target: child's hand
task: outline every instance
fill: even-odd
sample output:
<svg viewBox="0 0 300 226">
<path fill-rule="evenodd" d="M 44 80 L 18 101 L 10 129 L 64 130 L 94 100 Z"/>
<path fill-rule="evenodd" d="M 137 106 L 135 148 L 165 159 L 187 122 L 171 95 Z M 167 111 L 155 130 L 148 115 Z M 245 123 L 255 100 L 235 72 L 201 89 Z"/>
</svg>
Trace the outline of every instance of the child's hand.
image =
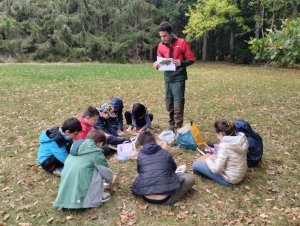
<svg viewBox="0 0 300 226">
<path fill-rule="evenodd" d="M 146 130 L 143 129 L 145 128 L 141 128 L 138 132 L 140 133 Z"/>
<path fill-rule="evenodd" d="M 132 131 L 135 133 L 136 131 L 136 127 L 133 127 Z"/>
<path fill-rule="evenodd" d="M 122 133 L 123 131 L 119 129 L 118 128 L 117 133 Z"/>
<path fill-rule="evenodd" d="M 209 157 L 213 160 L 215 160 L 217 156 L 216 155 L 212 155 Z"/>
</svg>

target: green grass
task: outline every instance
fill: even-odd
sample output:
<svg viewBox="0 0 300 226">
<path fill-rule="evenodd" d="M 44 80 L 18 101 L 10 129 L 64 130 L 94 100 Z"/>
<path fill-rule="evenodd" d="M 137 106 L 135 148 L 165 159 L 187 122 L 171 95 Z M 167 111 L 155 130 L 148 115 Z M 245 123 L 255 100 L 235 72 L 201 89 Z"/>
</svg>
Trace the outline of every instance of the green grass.
<svg viewBox="0 0 300 226">
<path fill-rule="evenodd" d="M 247 119 L 256 131 L 262 135 L 264 142 L 264 154 L 262 162 L 258 168 L 249 169 L 245 179 L 238 185 L 231 188 L 226 188 L 211 181 L 196 176 L 196 184 L 190 192 L 174 206 L 162 206 L 148 205 L 145 210 L 146 203 L 131 194 L 130 189 L 136 173 L 134 161 L 118 162 L 112 156 L 109 160 L 110 167 L 118 174 L 111 200 L 98 208 L 86 210 L 67 210 L 59 211 L 52 206 L 58 191 L 59 178 L 45 172 L 40 167 L 37 162 L 38 136 L 44 130 L 53 126 L 59 126 L 67 117 L 79 117 L 88 105 L 98 106 L 116 96 L 122 97 L 127 110 L 135 101 L 145 104 L 154 115 L 153 128 L 156 135 L 168 127 L 168 118 L 164 103 L 163 73 L 153 69 L 151 64 L 132 64 L 128 65 L 108 64 L 0 64 L 0 164 L 0 221 L 10 225 L 19 225 L 19 223 L 30 223 L 34 225 L 45 225 L 49 219 L 53 225 L 65 224 L 73 225 L 158 225 L 299 225 L 300 217 L 299 213 L 300 177 L 299 167 L 300 157 L 299 153 L 300 93 L 300 71 L 224 64 L 204 63 L 197 63 L 188 68 L 189 78 L 186 85 L 185 121 L 194 120 L 198 125 L 206 141 L 216 142 L 212 132 L 212 126 L 215 121 L 224 118 L 233 121 L 238 118 Z M 193 162 L 198 156 L 197 152 L 169 147 L 178 165 L 187 164 L 189 173 Z M 73 216 L 72 220 L 66 220 L 67 216 Z"/>
</svg>

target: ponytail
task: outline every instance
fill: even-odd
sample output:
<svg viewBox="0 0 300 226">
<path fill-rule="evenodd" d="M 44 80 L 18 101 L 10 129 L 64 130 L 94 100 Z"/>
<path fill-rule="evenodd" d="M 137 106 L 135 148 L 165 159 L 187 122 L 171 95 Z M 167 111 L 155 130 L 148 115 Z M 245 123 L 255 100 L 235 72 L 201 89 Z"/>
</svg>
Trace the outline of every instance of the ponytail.
<svg viewBox="0 0 300 226">
<path fill-rule="evenodd" d="M 214 128 L 217 133 L 222 132 L 220 133 L 224 133 L 224 135 L 229 136 L 236 136 L 237 134 L 236 128 L 234 124 L 227 120 L 223 119 L 222 120 L 216 121 L 214 124 Z"/>
</svg>

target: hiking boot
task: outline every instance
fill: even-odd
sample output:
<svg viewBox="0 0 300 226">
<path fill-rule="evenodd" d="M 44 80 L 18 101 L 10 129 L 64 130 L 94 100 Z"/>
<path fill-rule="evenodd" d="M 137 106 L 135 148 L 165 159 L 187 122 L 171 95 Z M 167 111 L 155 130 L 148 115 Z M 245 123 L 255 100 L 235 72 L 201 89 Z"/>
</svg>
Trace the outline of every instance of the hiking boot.
<svg viewBox="0 0 300 226">
<path fill-rule="evenodd" d="M 111 198 L 111 194 L 107 192 L 103 192 L 102 201 L 102 203 L 106 202 Z"/>
</svg>

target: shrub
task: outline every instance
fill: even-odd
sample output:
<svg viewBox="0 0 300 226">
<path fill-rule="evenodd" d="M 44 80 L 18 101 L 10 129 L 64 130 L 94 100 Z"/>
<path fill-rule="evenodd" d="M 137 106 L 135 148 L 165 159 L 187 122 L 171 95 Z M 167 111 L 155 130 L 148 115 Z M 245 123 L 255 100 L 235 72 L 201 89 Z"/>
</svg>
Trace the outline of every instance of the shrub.
<svg viewBox="0 0 300 226">
<path fill-rule="evenodd" d="M 293 67 L 296 60 L 300 58 L 300 18 L 297 18 L 297 20 L 291 21 L 285 20 L 282 26 L 282 30 L 268 30 L 269 34 L 267 36 L 260 39 L 252 39 L 247 43 L 252 45 L 249 48 L 253 54 L 256 54 L 255 59 L 266 59 L 269 63 L 273 61 L 278 62 L 282 67 L 289 68 Z"/>
</svg>

